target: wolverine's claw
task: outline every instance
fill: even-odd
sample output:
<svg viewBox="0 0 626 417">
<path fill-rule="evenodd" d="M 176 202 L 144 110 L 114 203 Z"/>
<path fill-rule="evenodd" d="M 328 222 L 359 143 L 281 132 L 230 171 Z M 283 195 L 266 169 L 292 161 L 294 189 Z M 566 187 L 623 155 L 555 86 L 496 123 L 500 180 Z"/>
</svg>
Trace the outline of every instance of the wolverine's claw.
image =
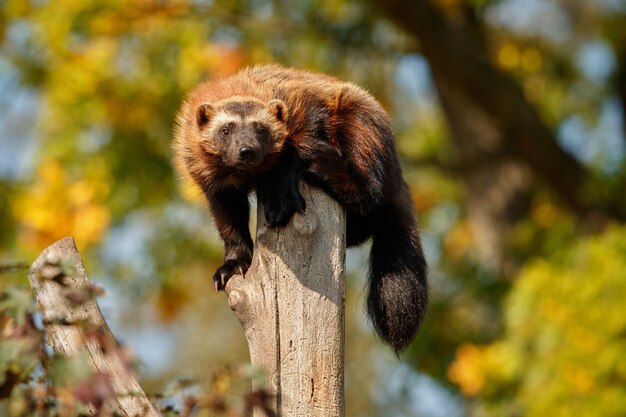
<svg viewBox="0 0 626 417">
<path fill-rule="evenodd" d="M 245 275 L 249 267 L 249 263 L 243 260 L 237 259 L 232 259 L 227 261 L 220 267 L 219 267 L 213 276 L 214 287 L 216 291 L 223 291 L 227 283 L 232 276 L 236 274 Z"/>
</svg>

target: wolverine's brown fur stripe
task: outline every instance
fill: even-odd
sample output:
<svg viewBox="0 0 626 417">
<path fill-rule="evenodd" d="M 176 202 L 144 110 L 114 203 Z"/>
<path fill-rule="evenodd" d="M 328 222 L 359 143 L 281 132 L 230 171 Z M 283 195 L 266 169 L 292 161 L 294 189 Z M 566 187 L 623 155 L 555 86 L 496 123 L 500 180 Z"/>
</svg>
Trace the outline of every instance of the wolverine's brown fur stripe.
<svg viewBox="0 0 626 417">
<path fill-rule="evenodd" d="M 398 352 L 407 347 L 417 330 L 426 310 L 427 299 L 426 267 L 410 193 L 403 178 L 395 150 L 393 134 L 386 113 L 375 99 L 362 88 L 327 75 L 270 65 L 250 68 L 225 78 L 208 81 L 195 88 L 186 98 L 177 116 L 174 137 L 175 164 L 180 171 L 189 176 L 201 187 L 208 200 L 225 247 L 225 262 L 214 275 L 215 288 L 221 289 L 231 275 L 246 271 L 252 259 L 252 242 L 248 228 L 248 193 L 255 189 L 269 225 L 277 227 L 288 223 L 295 211 L 305 211 L 305 203 L 298 190 L 298 182 L 303 179 L 322 188 L 347 209 L 347 245 L 355 245 L 373 237 L 370 261 L 370 290 L 368 296 L 368 312 L 379 335 Z"/>
<path fill-rule="evenodd" d="M 236 102 L 230 101 L 224 104 L 223 108 L 226 112 L 234 114 L 243 117 L 257 111 L 262 108 L 264 104 L 258 101 L 247 100 L 247 101 Z"/>
<path fill-rule="evenodd" d="M 328 116 L 336 115 L 343 116 L 352 111 L 351 117 L 355 120 L 359 118 L 359 113 L 385 115 L 384 111 L 375 99 L 358 87 L 326 75 L 305 72 L 272 65 L 251 68 L 224 79 L 209 81 L 195 88 L 186 99 L 177 119 L 178 127 L 175 132 L 175 147 L 181 148 L 184 153 L 194 151 L 185 148 L 192 139 L 184 126 L 196 107 L 203 103 L 214 103 L 218 105 L 225 100 L 230 102 L 233 107 L 243 105 L 238 100 L 256 99 L 259 103 L 277 99 L 284 101 L 292 116 L 288 122 L 290 140 L 297 146 L 307 147 L 306 137 L 319 135 L 315 128 L 320 124 L 319 119 L 326 119 L 330 125 L 337 123 Z M 360 153 L 365 156 L 357 161 L 359 171 L 365 173 L 372 168 L 365 165 L 365 160 L 373 157 L 374 153 L 381 150 L 381 138 L 371 138 L 372 132 L 367 133 L 359 141 Z M 334 141 L 342 149 L 351 146 L 340 136 L 331 135 L 329 140 Z M 329 126 L 331 132 L 334 126 Z"/>
</svg>

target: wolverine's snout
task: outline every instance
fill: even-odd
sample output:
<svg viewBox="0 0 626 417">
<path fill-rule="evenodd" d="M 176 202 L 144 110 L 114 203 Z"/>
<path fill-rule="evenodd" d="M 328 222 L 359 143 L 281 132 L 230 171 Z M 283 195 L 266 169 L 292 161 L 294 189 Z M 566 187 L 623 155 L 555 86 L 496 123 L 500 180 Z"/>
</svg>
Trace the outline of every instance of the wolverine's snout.
<svg viewBox="0 0 626 417">
<path fill-rule="evenodd" d="M 244 170 L 254 168 L 262 162 L 263 156 L 261 145 L 257 143 L 249 143 L 253 141 L 243 141 L 231 144 L 227 153 L 222 157 L 226 165 Z"/>
<path fill-rule="evenodd" d="M 239 155 L 241 160 L 244 161 L 252 161 L 257 160 L 260 153 L 260 149 L 256 147 L 248 146 L 244 146 L 239 149 Z"/>
</svg>

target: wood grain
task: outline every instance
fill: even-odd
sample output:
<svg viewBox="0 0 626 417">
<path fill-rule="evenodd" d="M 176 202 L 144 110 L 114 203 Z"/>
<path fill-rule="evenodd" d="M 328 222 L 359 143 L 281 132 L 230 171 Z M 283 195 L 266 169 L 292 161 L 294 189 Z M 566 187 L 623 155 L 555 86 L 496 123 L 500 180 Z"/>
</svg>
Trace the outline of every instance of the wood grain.
<svg viewBox="0 0 626 417">
<path fill-rule="evenodd" d="M 285 228 L 271 228 L 266 224 L 261 206 L 258 211 L 257 236 L 252 264 L 246 276 L 234 276 L 226 287 L 230 305 L 243 327 L 249 346 L 252 365 L 261 367 L 267 374 L 266 385 L 253 388 L 267 390 L 273 397 L 274 410 L 278 416 L 337 417 L 344 416 L 344 313 L 345 281 L 345 213 L 342 207 L 320 190 L 301 183 L 300 188 L 307 205 L 305 214 L 296 213 Z M 265 417 L 264 411 L 255 410 L 254 417 Z"/>
</svg>

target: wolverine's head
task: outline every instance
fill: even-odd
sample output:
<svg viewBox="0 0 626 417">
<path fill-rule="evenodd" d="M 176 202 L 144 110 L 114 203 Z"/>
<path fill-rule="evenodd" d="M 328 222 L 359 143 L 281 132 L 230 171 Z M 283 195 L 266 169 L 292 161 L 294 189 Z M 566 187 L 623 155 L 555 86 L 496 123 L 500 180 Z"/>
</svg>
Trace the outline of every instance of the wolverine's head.
<svg viewBox="0 0 626 417">
<path fill-rule="evenodd" d="M 255 171 L 265 161 L 267 156 L 280 153 L 287 135 L 286 123 L 288 115 L 285 103 L 280 100 L 271 100 L 266 103 L 252 97 L 244 97 L 236 96 L 214 103 L 205 103 L 198 106 L 195 113 L 195 121 L 200 137 L 200 144 L 204 152 L 215 157 L 219 157 L 224 165 L 242 171 Z"/>
</svg>

